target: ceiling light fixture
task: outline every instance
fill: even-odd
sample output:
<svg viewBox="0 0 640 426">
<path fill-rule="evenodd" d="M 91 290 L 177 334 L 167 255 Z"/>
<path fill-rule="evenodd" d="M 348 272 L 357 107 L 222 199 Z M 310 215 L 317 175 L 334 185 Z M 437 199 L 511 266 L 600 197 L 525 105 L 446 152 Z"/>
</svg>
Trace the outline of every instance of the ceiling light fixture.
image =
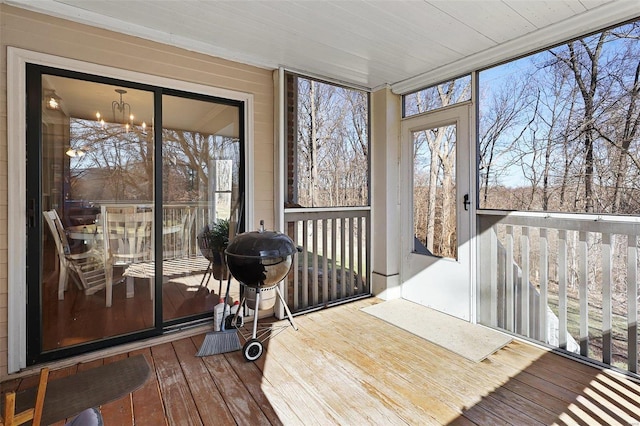
<svg viewBox="0 0 640 426">
<path fill-rule="evenodd" d="M 54 92 L 56 91 L 50 91 L 50 93 L 46 95 L 45 96 L 46 108 L 52 110 L 60 110 L 61 108 L 61 104 L 60 106 L 61 98 Z"/>
<path fill-rule="evenodd" d="M 134 116 L 131 111 L 131 105 L 123 100 L 123 95 L 127 93 L 127 91 L 123 89 L 115 89 L 115 91 L 119 96 L 119 100 L 112 101 L 112 110 L 113 122 L 121 124 L 124 126 L 127 132 L 134 126 Z M 104 129 L 105 123 L 104 116 L 98 111 L 95 116 Z M 142 121 L 141 126 L 143 130 L 146 130 L 146 123 Z"/>
<path fill-rule="evenodd" d="M 124 125 L 127 131 L 129 130 L 130 126 L 132 126 L 134 117 L 131 111 L 131 105 L 128 103 L 123 101 L 123 94 L 127 94 L 127 91 L 123 89 L 114 89 L 119 95 L 119 101 L 114 100 L 112 103 L 112 108 L 113 118 L 114 122 L 119 122 Z M 118 117 L 116 117 L 116 110 L 118 114 Z"/>
<path fill-rule="evenodd" d="M 87 153 L 82 149 L 76 149 L 70 148 L 66 151 L 66 155 L 73 158 L 76 157 L 81 157 L 85 155 Z"/>
</svg>

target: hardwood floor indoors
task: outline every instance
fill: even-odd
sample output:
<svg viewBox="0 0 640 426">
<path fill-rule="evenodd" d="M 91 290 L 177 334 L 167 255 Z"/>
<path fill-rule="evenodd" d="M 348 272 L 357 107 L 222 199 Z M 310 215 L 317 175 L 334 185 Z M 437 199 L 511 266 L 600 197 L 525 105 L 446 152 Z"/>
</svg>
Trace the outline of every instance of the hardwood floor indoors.
<svg viewBox="0 0 640 426">
<path fill-rule="evenodd" d="M 109 307 L 105 307 L 105 289 L 88 295 L 80 289 L 71 278 L 63 300 L 58 300 L 58 276 L 57 259 L 52 246 L 44 254 L 45 264 L 43 274 L 42 313 L 43 350 L 50 350 L 147 329 L 153 327 L 153 300 L 149 297 L 149 278 L 134 278 L 134 297 L 126 297 L 126 286 L 121 276 L 124 268 L 114 268 L 113 304 Z M 207 262 L 203 257 L 180 260 L 189 266 L 174 275 L 167 275 L 162 287 L 163 295 L 163 317 L 165 321 L 172 320 L 200 313 L 211 312 L 219 300 L 221 283 L 213 277 L 203 283 Z M 231 300 L 237 300 L 239 293 L 239 285 L 234 281 L 231 287 Z M 170 265 L 167 261 L 166 270 Z"/>
<path fill-rule="evenodd" d="M 100 407 L 106 425 L 285 425 L 332 424 L 351 425 L 458 424 L 462 425 L 537 424 L 635 424 L 640 422 L 640 383 L 613 371 L 594 368 L 523 342 L 515 340 L 483 361 L 475 363 L 362 312 L 361 308 L 381 301 L 375 297 L 295 317 L 299 331 L 289 327 L 267 342 L 264 355 L 255 363 L 245 362 L 240 351 L 199 358 L 195 355 L 204 338 L 202 334 L 51 371 L 51 380 L 130 356 L 144 354 L 155 373 L 143 387 L 121 399 Z M 35 385 L 36 374 L 4 383 L 3 390 L 22 389 Z"/>
</svg>

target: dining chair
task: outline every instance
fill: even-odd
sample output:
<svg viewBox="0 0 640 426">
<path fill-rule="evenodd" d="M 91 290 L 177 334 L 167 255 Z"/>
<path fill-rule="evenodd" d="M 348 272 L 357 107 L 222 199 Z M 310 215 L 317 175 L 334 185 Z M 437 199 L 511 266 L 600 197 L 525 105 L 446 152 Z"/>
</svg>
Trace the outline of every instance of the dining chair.
<svg viewBox="0 0 640 426">
<path fill-rule="evenodd" d="M 103 250 L 106 258 L 110 259 L 111 276 L 114 267 L 120 267 L 125 269 L 135 264 L 153 262 L 153 211 L 136 207 L 102 206 L 99 220 L 102 224 L 103 240 Z M 127 297 L 133 297 L 134 277 L 123 274 L 126 279 L 127 291 Z M 107 307 L 112 305 L 112 283 L 107 283 Z M 150 294 L 153 299 L 154 288 L 153 277 L 149 277 Z"/>
<path fill-rule="evenodd" d="M 64 292 L 67 290 L 70 271 L 74 273 L 71 276 L 77 284 L 79 289 L 83 290 L 85 294 L 90 295 L 106 287 L 111 281 L 111 271 L 107 264 L 111 261 L 99 249 L 92 248 L 85 252 L 72 254 L 70 248 L 67 237 L 66 231 L 56 210 L 43 211 L 44 218 L 47 223 L 54 241 L 59 262 L 58 295 L 58 300 L 64 300 Z"/>
<path fill-rule="evenodd" d="M 5 394 L 4 404 L 3 417 L 0 421 L 0 426 L 16 426 L 32 421 L 32 426 L 40 426 L 44 402 L 49 373 L 49 368 L 43 368 L 40 373 L 39 382 L 34 406 L 15 414 L 16 404 L 16 395 L 14 391 L 10 391 Z"/>
</svg>

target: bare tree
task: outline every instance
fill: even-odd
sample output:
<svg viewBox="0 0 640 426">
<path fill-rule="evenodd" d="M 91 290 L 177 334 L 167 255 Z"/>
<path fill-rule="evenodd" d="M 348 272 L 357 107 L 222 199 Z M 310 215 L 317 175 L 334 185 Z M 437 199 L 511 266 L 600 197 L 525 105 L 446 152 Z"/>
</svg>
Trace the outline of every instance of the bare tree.
<svg viewBox="0 0 640 426">
<path fill-rule="evenodd" d="M 366 205 L 368 201 L 368 98 L 367 93 L 306 79 L 298 78 L 297 130 L 298 180 L 298 204 L 312 206 L 345 206 Z"/>
<path fill-rule="evenodd" d="M 531 102 L 527 93 L 526 81 L 511 78 L 487 94 L 482 94 L 483 98 L 479 118 L 479 173 L 481 193 L 481 205 L 487 205 L 490 189 L 499 184 L 500 176 L 508 171 L 511 166 L 515 164 L 513 159 L 509 159 L 508 155 L 516 144 L 517 139 L 508 137 L 514 131 L 521 133 L 525 130 L 519 123 L 521 112 L 527 109 L 527 105 Z"/>
</svg>

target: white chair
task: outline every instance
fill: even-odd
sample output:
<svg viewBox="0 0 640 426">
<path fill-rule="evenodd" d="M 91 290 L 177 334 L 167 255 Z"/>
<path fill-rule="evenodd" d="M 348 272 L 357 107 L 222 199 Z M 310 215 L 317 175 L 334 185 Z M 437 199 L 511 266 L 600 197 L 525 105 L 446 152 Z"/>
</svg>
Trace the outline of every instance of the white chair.
<svg viewBox="0 0 640 426">
<path fill-rule="evenodd" d="M 69 271 L 75 272 L 72 276 L 75 280 L 79 288 L 89 295 L 107 287 L 111 282 L 111 269 L 107 264 L 111 261 L 102 252 L 93 248 L 83 253 L 71 254 L 66 233 L 59 216 L 56 210 L 43 211 L 44 218 L 48 225 L 54 240 L 59 261 L 58 300 L 64 300 L 64 293 L 68 287 Z"/>
<path fill-rule="evenodd" d="M 110 259 L 111 277 L 113 267 L 127 268 L 133 265 L 141 263 L 149 263 L 153 261 L 153 212 L 141 210 L 134 206 L 128 207 L 122 207 L 102 206 L 99 221 L 102 225 L 103 239 L 103 248 L 106 258 Z M 125 273 L 127 289 L 126 288 L 127 297 L 133 297 L 134 277 Z M 112 300 L 112 286 L 109 282 L 106 289 L 107 306 L 111 306 Z M 149 277 L 150 294 L 153 299 L 154 287 L 153 278 Z"/>
</svg>

